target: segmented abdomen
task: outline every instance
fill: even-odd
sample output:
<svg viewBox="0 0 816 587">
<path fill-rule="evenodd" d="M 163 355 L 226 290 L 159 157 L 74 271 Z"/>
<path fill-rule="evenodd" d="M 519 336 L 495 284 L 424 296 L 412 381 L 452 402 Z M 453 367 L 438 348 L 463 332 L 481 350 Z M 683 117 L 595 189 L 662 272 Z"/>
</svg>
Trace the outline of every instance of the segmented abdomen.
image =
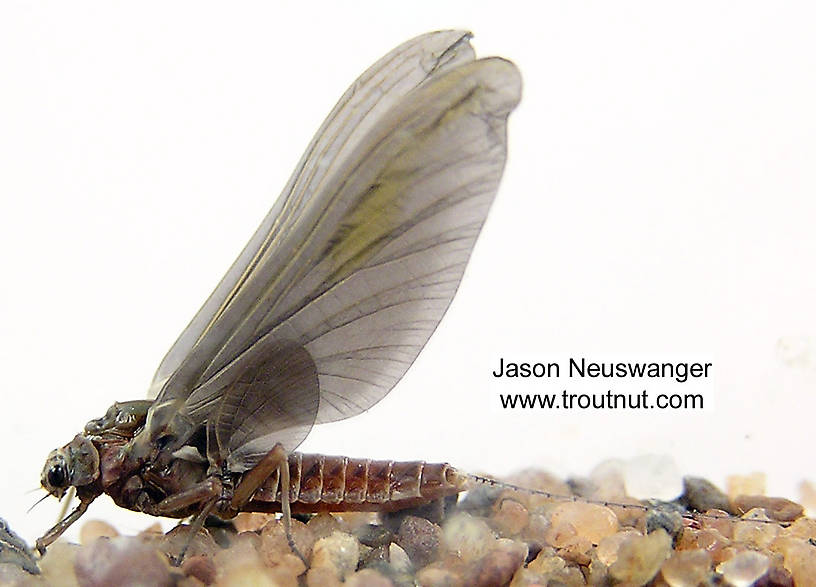
<svg viewBox="0 0 816 587">
<path fill-rule="evenodd" d="M 294 453 L 289 456 L 290 484 L 290 501 L 293 512 L 349 511 L 389 511 L 418 506 L 443 497 L 456 494 L 466 489 L 466 478 L 448 464 L 425 463 L 421 461 L 407 462 L 382 461 L 333 456 Z M 275 471 L 256 492 L 244 511 L 280 511 L 279 473 Z"/>
</svg>

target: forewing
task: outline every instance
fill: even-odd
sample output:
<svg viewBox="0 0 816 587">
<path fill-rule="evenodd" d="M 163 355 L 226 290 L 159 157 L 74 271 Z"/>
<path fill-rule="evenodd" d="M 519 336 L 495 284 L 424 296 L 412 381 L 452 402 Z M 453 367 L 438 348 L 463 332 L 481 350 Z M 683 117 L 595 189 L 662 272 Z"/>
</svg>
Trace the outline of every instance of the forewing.
<svg viewBox="0 0 816 587">
<path fill-rule="evenodd" d="M 473 60 L 474 54 L 469 42 L 470 34 L 463 31 L 439 31 L 420 36 L 401 45 L 382 58 L 358 78 L 340 99 L 316 134 L 297 166 L 283 192 L 241 253 L 213 292 L 165 356 L 155 374 L 148 396 L 157 397 L 160 393 L 166 399 L 188 396 L 195 384 L 196 372 L 209 363 L 224 340 L 232 333 L 231 322 L 251 311 L 251 293 L 263 288 L 264 276 L 276 269 L 275 264 L 283 261 L 283 241 L 295 248 L 298 243 L 292 242 L 294 227 L 303 209 L 314 199 L 320 199 L 327 177 L 342 170 L 355 145 L 377 124 L 382 115 L 433 74 Z M 168 380 L 183 364 L 188 368 L 183 377 L 177 375 L 174 386 L 167 387 Z M 199 348 L 193 357 L 191 352 L 198 342 Z"/>
<path fill-rule="evenodd" d="M 431 66 L 412 88 L 365 120 L 366 131 L 349 134 L 327 163 L 310 159 L 319 155 L 310 151 L 289 186 L 300 186 L 304 169 L 322 170 L 319 180 L 303 192 L 289 191 L 261 227 L 269 233 L 252 237 L 261 244 L 227 294 L 215 292 L 222 300 L 186 356 L 174 358 L 176 369 L 161 367 L 156 381 L 169 376 L 159 399 L 186 398 L 184 410 L 200 423 L 208 417 L 226 386 L 237 377 L 256 346 L 287 340 L 308 350 L 318 373 L 321 400 L 315 422 L 327 422 L 358 414 L 383 397 L 403 375 L 433 332 L 453 297 L 501 177 L 506 155 L 506 120 L 520 97 L 520 78 L 514 65 L 498 58 L 475 61 L 456 58 L 445 67 Z M 185 331 L 179 344 L 187 345 L 196 336 Z M 390 84 L 394 75 L 385 70 L 380 86 Z M 240 258 L 221 285 L 238 269 Z M 461 41 L 450 50 L 461 52 Z M 322 135 L 312 145 L 324 144 Z"/>
</svg>

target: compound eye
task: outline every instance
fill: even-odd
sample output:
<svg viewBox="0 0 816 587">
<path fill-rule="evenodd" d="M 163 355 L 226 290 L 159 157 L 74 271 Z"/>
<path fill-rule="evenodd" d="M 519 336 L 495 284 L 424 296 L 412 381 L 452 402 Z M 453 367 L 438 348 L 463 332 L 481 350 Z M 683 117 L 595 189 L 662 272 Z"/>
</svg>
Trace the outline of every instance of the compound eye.
<svg viewBox="0 0 816 587">
<path fill-rule="evenodd" d="M 47 480 L 49 485 L 54 488 L 62 489 L 68 487 L 68 477 L 67 472 L 64 466 L 60 464 L 56 464 L 50 468 L 47 474 Z"/>
</svg>

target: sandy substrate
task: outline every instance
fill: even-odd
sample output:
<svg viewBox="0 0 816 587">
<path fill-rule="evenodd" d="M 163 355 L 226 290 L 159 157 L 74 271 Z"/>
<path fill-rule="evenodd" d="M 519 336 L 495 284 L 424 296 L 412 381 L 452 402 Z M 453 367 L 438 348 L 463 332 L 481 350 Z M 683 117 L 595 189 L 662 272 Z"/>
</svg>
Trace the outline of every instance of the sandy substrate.
<svg viewBox="0 0 816 587">
<path fill-rule="evenodd" d="M 242 514 L 228 527 L 210 528 L 191 539 L 185 525 L 164 534 L 157 529 L 134 536 L 121 536 L 104 521 L 85 521 L 81 534 L 81 545 L 57 542 L 42 559 L 31 558 L 7 535 L 0 550 L 0 584 L 80 586 L 135 585 L 252 585 L 449 586 L 646 585 L 679 587 L 703 585 L 766 586 L 816 585 L 816 519 L 805 517 L 801 506 L 786 499 L 726 494 L 702 479 L 686 479 L 684 496 L 671 504 L 644 504 L 623 496 L 614 480 L 604 486 L 585 482 L 566 483 L 541 472 L 528 472 L 509 480 L 517 484 L 558 494 L 628 505 L 632 507 L 560 500 L 484 486 L 477 487 L 442 512 L 441 503 L 419 511 L 390 514 L 320 514 L 293 521 L 293 536 L 299 555 L 290 550 L 281 521 L 264 514 Z M 170 562 L 188 542 L 190 546 L 180 567 Z M 41 574 L 30 574 L 36 564 Z M 706 514 L 690 515 L 692 509 Z"/>
</svg>

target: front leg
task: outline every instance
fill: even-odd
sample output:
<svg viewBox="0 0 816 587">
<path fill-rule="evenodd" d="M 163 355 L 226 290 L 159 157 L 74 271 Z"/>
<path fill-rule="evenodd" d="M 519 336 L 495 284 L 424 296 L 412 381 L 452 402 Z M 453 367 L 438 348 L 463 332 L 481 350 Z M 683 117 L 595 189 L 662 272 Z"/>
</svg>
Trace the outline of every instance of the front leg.
<svg viewBox="0 0 816 587">
<path fill-rule="evenodd" d="M 223 485 L 219 479 L 215 477 L 209 477 L 203 481 L 199 482 L 184 490 L 167 497 L 157 504 L 153 509 L 155 511 L 146 512 L 155 515 L 177 517 L 179 513 L 197 504 L 209 504 L 209 502 L 214 502 L 222 495 Z"/>
<path fill-rule="evenodd" d="M 53 527 L 41 537 L 36 540 L 36 549 L 42 556 L 45 552 L 47 547 L 55 541 L 76 521 L 86 512 L 92 500 L 80 500 L 79 505 L 67 516 Z"/>
</svg>

